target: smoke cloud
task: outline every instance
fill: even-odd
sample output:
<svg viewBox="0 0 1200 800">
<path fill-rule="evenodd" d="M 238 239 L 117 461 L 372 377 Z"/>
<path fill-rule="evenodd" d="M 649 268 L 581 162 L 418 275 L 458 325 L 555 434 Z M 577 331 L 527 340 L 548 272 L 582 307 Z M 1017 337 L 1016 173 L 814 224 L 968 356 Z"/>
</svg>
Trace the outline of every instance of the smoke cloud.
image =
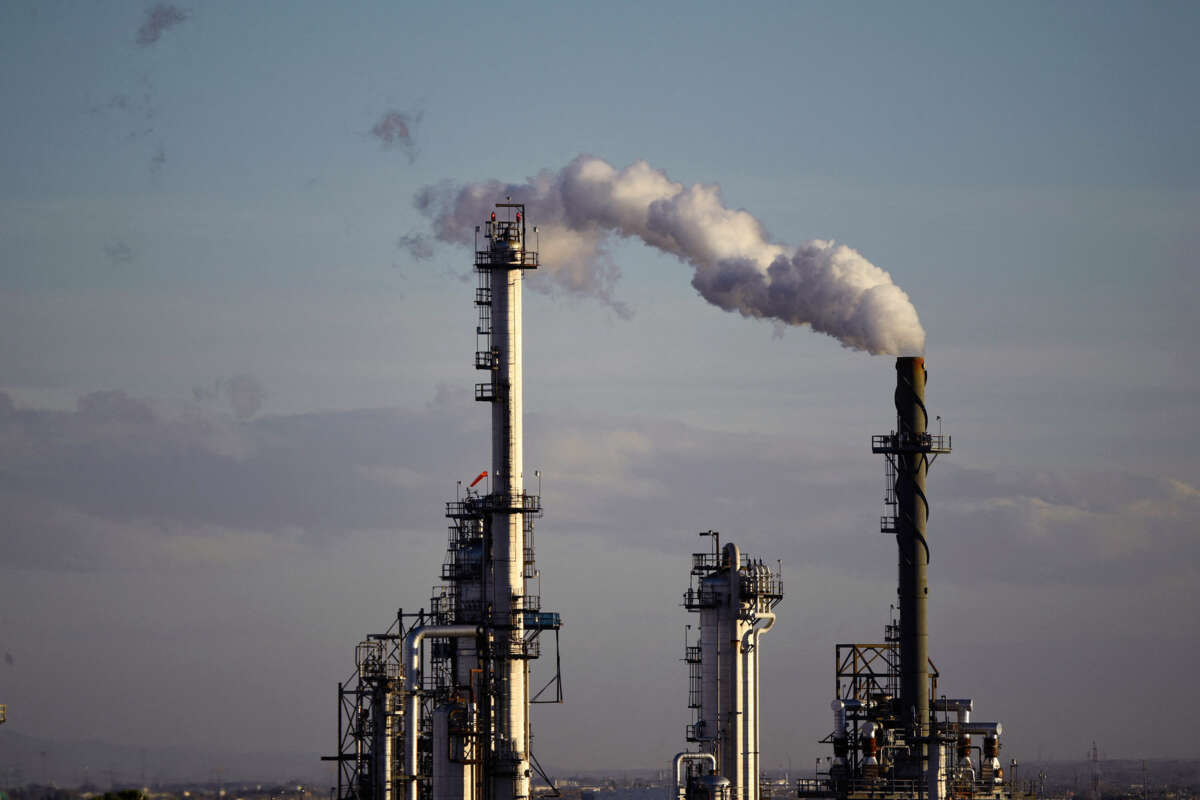
<svg viewBox="0 0 1200 800">
<path fill-rule="evenodd" d="M 127 243 L 122 240 L 116 242 L 104 247 L 105 254 L 113 265 L 126 264 L 132 263 L 135 257 L 134 251 Z"/>
<path fill-rule="evenodd" d="M 397 247 L 407 252 L 415 259 L 419 261 L 426 261 L 433 257 L 433 246 L 425 234 L 417 233 L 411 233 L 400 236 L 397 241 Z"/>
<path fill-rule="evenodd" d="M 378 140 L 385 149 L 400 149 L 408 156 L 410 162 L 414 160 L 416 155 L 416 146 L 413 136 L 413 128 L 420 122 L 421 113 L 411 114 L 407 112 L 396 110 L 389 110 L 384 113 L 371 128 L 370 134 Z"/>
<path fill-rule="evenodd" d="M 744 316 L 811 328 L 838 339 L 844 346 L 877 354 L 915 355 L 924 353 L 925 334 L 911 301 L 886 272 L 849 247 L 817 238 L 796 246 L 773 241 L 755 216 L 723 205 L 717 185 L 678 183 L 643 160 L 619 170 L 599 158 L 581 155 L 558 172 L 543 171 L 522 185 L 490 181 L 458 186 L 447 183 L 422 188 L 415 197 L 414 205 L 431 219 L 434 236 L 443 242 L 467 244 L 497 198 L 509 196 L 528 205 L 544 236 L 540 243 L 541 259 L 555 287 L 569 293 L 597 297 L 622 311 L 612 294 L 620 273 L 604 247 L 613 235 L 638 239 L 689 264 L 694 270 L 692 284 L 709 303 Z"/>
<path fill-rule="evenodd" d="M 223 397 L 227 399 L 230 409 L 238 420 L 249 420 L 260 410 L 267 396 L 267 392 L 262 385 L 254 376 L 243 373 L 228 379 L 220 378 L 214 380 L 210 386 L 197 385 L 192 388 L 193 399 L 198 403 L 210 403 Z"/>
<path fill-rule="evenodd" d="M 163 3 L 158 3 L 147 11 L 146 18 L 138 30 L 136 38 L 137 43 L 144 47 L 156 43 L 164 32 L 187 20 L 189 16 L 188 12 L 174 5 Z"/>
<path fill-rule="evenodd" d="M 247 374 L 237 374 L 228 383 L 228 393 L 230 405 L 236 417 L 242 420 L 251 419 L 260 409 L 267 394 L 257 379 Z"/>
<path fill-rule="evenodd" d="M 152 174 L 160 174 L 166 162 L 166 154 L 164 145 L 159 145 L 155 153 L 152 157 L 150 163 L 150 169 Z"/>
</svg>

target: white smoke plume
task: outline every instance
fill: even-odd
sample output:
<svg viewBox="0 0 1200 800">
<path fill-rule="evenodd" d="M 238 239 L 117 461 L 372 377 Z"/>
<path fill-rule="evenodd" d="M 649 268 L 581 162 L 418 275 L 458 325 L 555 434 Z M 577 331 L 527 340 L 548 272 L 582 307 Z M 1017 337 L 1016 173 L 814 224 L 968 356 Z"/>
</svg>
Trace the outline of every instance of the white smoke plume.
<svg viewBox="0 0 1200 800">
<path fill-rule="evenodd" d="M 596 296 L 623 312 L 623 306 L 612 298 L 619 272 L 604 248 L 610 236 L 633 237 L 675 256 L 695 268 L 692 284 L 713 305 L 745 316 L 810 327 L 839 340 L 844 346 L 877 354 L 916 355 L 924 353 L 925 334 L 912 303 L 888 273 L 849 247 L 817 238 L 795 246 L 773 241 L 757 219 L 745 211 L 726 208 L 716 185 L 678 183 L 643 160 L 619 170 L 601 159 L 582 154 L 557 173 L 543 171 L 522 185 L 493 181 L 457 186 L 446 183 L 421 189 L 414 200 L 417 208 L 431 218 L 434 235 L 443 242 L 466 244 L 473 242 L 474 226 L 487 216 L 497 198 L 508 196 L 527 205 L 531 220 L 539 223 L 541 260 L 555 287 L 570 293 Z"/>
</svg>

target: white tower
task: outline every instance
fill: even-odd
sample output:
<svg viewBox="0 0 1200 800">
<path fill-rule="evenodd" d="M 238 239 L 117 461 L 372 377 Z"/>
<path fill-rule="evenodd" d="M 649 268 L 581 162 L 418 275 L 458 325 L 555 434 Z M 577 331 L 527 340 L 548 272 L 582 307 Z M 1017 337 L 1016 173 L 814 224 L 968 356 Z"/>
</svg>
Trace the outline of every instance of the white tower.
<svg viewBox="0 0 1200 800">
<path fill-rule="evenodd" d="M 744 559 L 735 543 L 728 543 L 720 550 L 718 533 L 711 531 L 701 534 L 712 536 L 713 551 L 693 554 L 692 575 L 695 581 L 683 598 L 685 607 L 700 614 L 700 634 L 698 644 L 687 646 L 685 657 L 690 669 L 689 705 L 695 710 L 695 722 L 688 727 L 687 740 L 698 744 L 700 752 L 713 755 L 716 761 L 716 774 L 728 779 L 728 800 L 758 800 L 760 770 L 758 664 L 761 638 L 776 622 L 773 610 L 782 597 L 781 576 L 759 560 Z"/>
<path fill-rule="evenodd" d="M 477 386 L 477 399 L 492 402 L 492 493 L 491 538 L 495 574 L 490 594 L 493 622 L 496 693 L 493 699 L 493 800 L 528 798 L 530 781 L 527 676 L 528 667 L 524 645 L 524 620 L 526 601 L 524 569 L 526 497 L 524 491 L 523 454 L 522 289 L 524 270 L 537 267 L 537 254 L 526 249 L 524 204 L 496 204 L 503 214 L 515 212 L 515 219 L 497 220 L 495 211 L 486 225 L 487 250 L 477 250 L 476 269 L 488 273 L 491 299 L 491 383 Z"/>
</svg>

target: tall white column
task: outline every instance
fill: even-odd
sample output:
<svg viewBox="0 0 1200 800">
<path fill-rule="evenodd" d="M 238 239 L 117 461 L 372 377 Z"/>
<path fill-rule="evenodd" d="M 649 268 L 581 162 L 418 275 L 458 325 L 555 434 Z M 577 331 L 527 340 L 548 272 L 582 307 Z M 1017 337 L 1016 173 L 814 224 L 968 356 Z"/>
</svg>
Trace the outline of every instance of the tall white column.
<svg viewBox="0 0 1200 800">
<path fill-rule="evenodd" d="M 508 642 L 497 641 L 497 646 L 511 655 L 519 653 L 523 635 L 524 567 L 524 515 L 513 510 L 523 504 L 522 270 L 499 267 L 492 269 L 492 293 L 493 345 L 498 360 L 494 401 L 492 405 L 492 457 L 493 491 L 501 508 L 492 515 L 492 535 L 495 569 L 494 606 L 497 625 L 511 625 Z M 524 659 L 508 657 L 498 663 L 495 727 L 498 748 L 512 754 L 511 770 L 499 766 L 494 792 L 496 800 L 529 797 L 529 769 L 526 718 L 527 704 Z M 508 244 L 493 242 L 494 255 Z"/>
</svg>

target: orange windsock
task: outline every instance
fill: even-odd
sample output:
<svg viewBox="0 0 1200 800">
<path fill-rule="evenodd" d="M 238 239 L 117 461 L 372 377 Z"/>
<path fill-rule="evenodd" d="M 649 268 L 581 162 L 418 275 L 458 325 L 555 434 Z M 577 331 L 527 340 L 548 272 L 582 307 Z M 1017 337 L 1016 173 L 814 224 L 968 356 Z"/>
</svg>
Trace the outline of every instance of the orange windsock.
<svg viewBox="0 0 1200 800">
<path fill-rule="evenodd" d="M 484 470 L 471 482 L 470 487 L 472 488 L 478 484 L 483 479 L 488 476 L 487 470 Z"/>
</svg>

